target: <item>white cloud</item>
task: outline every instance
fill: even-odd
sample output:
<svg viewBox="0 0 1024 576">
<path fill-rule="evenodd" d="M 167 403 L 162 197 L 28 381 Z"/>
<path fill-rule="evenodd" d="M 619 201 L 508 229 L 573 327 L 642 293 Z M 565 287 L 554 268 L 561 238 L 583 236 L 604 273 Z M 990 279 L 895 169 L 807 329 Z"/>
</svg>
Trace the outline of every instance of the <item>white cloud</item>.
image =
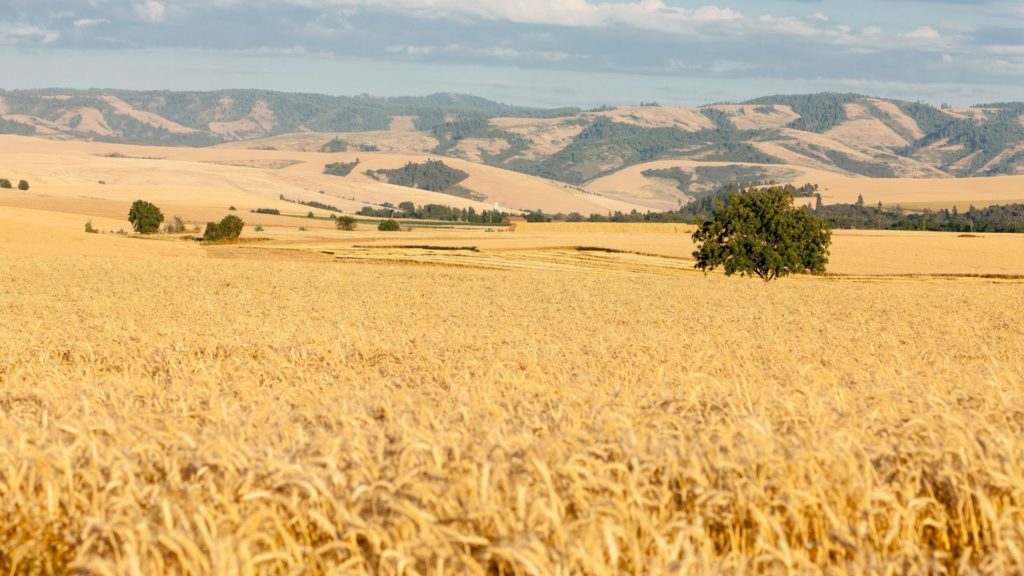
<svg viewBox="0 0 1024 576">
<path fill-rule="evenodd" d="M 51 44 L 55 42 L 60 38 L 60 33 L 32 25 L 26 25 L 24 26 L 15 26 L 4 30 L 0 30 L 0 44 L 12 45 L 19 44 L 23 44 L 27 42 L 37 42 L 43 44 Z"/>
<path fill-rule="evenodd" d="M 907 34 L 906 37 L 911 39 L 926 40 L 932 40 L 941 38 L 941 35 L 933 28 L 929 26 L 923 26 Z"/>
<path fill-rule="evenodd" d="M 486 48 L 470 48 L 456 43 L 439 46 L 390 45 L 385 49 L 388 53 L 412 56 L 428 56 L 438 54 L 466 53 L 481 57 L 494 58 L 505 60 L 517 59 L 522 60 L 532 60 L 548 62 L 563 62 L 571 58 L 580 59 L 587 59 L 585 55 L 554 51 L 542 51 L 522 50 L 506 46 L 501 46 Z"/>
<path fill-rule="evenodd" d="M 643 0 L 613 3 L 609 2 L 593 3 L 587 0 L 522 0 L 514 2 L 506 0 L 329 0 L 325 3 L 337 6 L 404 10 L 426 17 L 449 17 L 462 15 L 527 24 L 543 24 L 573 27 L 599 27 L 623 24 L 642 29 L 669 31 L 688 31 L 698 24 L 742 20 L 744 14 L 732 9 L 709 5 L 696 8 L 669 7 L 663 0 Z M 289 0 L 293 4 L 311 7 L 323 6 L 325 2 L 318 0 Z"/>
<path fill-rule="evenodd" d="M 1019 45 L 993 45 L 985 47 L 985 51 L 992 54 L 1024 56 L 1024 44 Z"/>
<path fill-rule="evenodd" d="M 148 22 L 152 22 L 156 23 L 164 20 L 166 13 L 166 7 L 160 2 L 156 0 L 146 0 L 145 2 L 133 5 L 133 12 L 137 18 Z"/>
<path fill-rule="evenodd" d="M 86 18 L 74 21 L 74 27 L 77 29 L 83 29 L 103 24 L 111 23 L 106 19 L 99 19 Z"/>
</svg>

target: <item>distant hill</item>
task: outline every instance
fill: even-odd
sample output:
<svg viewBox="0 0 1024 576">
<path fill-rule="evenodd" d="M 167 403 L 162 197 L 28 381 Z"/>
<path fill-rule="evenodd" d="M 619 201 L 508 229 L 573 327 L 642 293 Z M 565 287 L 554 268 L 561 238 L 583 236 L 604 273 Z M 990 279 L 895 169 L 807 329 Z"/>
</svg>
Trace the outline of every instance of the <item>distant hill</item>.
<svg viewBox="0 0 1024 576">
<path fill-rule="evenodd" d="M 201 146 L 296 132 L 358 132 L 390 130 L 399 125 L 423 131 L 453 119 L 510 116 L 541 117 L 576 113 L 576 109 L 542 110 L 504 105 L 478 97 L 455 94 L 438 94 L 422 97 L 379 98 L 366 95 L 348 97 L 249 90 L 230 90 L 210 92 L 131 91 L 109 90 L 19 90 L 0 92 L 0 133 L 12 133 L 135 144 Z"/>
<path fill-rule="evenodd" d="M 321 138 L 291 138 L 295 141 L 314 139 L 326 151 L 421 153 L 458 158 L 581 186 L 634 165 L 671 159 L 710 164 L 761 165 L 762 172 L 733 169 L 722 174 L 783 173 L 771 167 L 795 166 L 872 178 L 942 178 L 1024 174 L 1024 103 L 994 103 L 963 109 L 937 108 L 927 104 L 836 93 L 770 96 L 741 103 L 707 105 L 692 110 L 651 105 L 583 111 L 576 109 L 549 110 L 509 106 L 473 96 L 450 94 L 399 98 L 343 97 L 248 90 L 184 92 L 55 89 L 0 92 L 0 133 L 131 144 L 205 146 L 251 141 L 251 146 L 279 146 L 274 139 L 293 134 L 325 135 Z"/>
</svg>

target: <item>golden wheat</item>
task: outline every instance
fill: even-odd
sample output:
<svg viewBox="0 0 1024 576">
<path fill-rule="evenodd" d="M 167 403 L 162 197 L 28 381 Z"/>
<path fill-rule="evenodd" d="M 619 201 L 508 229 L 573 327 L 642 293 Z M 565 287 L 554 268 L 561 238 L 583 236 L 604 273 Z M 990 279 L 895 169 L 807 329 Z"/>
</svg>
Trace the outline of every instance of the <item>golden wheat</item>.
<svg viewBox="0 0 1024 576">
<path fill-rule="evenodd" d="M 773 285 L 716 276 L 627 274 L 598 269 L 473 269 L 332 262 L 205 258 L 190 247 L 174 258 L 150 249 L 153 244 L 128 240 L 132 256 L 0 253 L 0 570 L 6 573 L 185 574 L 344 573 L 414 574 L 1020 573 L 1024 568 L 1024 296 L 1020 282 L 790 278 Z"/>
</svg>

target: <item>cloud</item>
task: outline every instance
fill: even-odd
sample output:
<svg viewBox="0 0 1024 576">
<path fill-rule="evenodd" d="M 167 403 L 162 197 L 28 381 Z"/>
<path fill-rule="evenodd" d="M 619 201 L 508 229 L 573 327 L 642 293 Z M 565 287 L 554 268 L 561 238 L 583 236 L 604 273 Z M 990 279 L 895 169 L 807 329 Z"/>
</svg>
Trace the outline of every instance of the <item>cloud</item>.
<svg viewBox="0 0 1024 576">
<path fill-rule="evenodd" d="M 32 25 L 23 25 L 8 28 L 5 30 L 0 30 L 0 44 L 13 45 L 30 43 L 53 44 L 62 36 L 57 32 Z"/>
<path fill-rule="evenodd" d="M 85 18 L 74 21 L 74 27 L 77 29 L 84 29 L 103 24 L 107 24 L 111 21 L 107 19 L 97 18 Z"/>
<path fill-rule="evenodd" d="M 906 37 L 911 39 L 926 40 L 932 40 L 941 38 L 941 35 L 933 28 L 929 26 L 923 26 L 907 34 Z"/>
<path fill-rule="evenodd" d="M 523 0 L 512 2 L 505 0 L 330 0 L 326 2 L 314 0 L 290 0 L 293 4 L 313 8 L 327 4 L 338 6 L 388 11 L 398 10 L 428 18 L 448 18 L 466 16 L 524 24 L 538 24 L 568 27 L 602 27 L 625 25 L 642 29 L 669 31 L 685 31 L 699 24 L 743 20 L 743 14 L 737 10 L 710 5 L 694 8 L 671 7 L 661 0 L 645 0 L 612 3 L 608 2 L 592 3 L 587 0 Z"/>
<path fill-rule="evenodd" d="M 156 0 L 146 0 L 145 2 L 133 5 L 133 12 L 137 18 L 149 22 L 158 23 L 164 20 L 166 13 L 166 9 L 163 3 Z"/>
</svg>

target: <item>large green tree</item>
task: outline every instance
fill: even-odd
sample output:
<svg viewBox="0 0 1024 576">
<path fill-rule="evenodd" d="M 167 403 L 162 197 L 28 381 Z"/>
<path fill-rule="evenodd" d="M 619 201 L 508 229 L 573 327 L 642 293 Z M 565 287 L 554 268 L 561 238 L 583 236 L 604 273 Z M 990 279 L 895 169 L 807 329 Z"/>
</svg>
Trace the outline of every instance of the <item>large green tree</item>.
<svg viewBox="0 0 1024 576">
<path fill-rule="evenodd" d="M 697 268 L 707 271 L 722 266 L 726 274 L 756 275 L 767 282 L 792 273 L 824 273 L 828 260 L 828 250 L 831 240 L 831 230 L 825 222 L 803 210 L 793 206 L 793 195 L 788 191 L 776 188 L 731 194 L 724 204 L 718 203 L 710 217 L 702 222 L 693 237 L 699 248 L 693 253 Z"/>
<path fill-rule="evenodd" d="M 129 220 L 136 231 L 141 234 L 150 234 L 158 232 L 164 217 L 160 209 L 152 203 L 141 200 L 137 200 L 132 204 L 129 214 Z"/>
</svg>

